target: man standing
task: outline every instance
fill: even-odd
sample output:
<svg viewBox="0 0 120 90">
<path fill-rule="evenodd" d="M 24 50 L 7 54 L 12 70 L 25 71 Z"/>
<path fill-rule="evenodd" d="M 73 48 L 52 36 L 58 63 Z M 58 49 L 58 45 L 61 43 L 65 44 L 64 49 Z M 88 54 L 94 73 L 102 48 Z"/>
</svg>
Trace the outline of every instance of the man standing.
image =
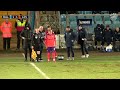
<svg viewBox="0 0 120 90">
<path fill-rule="evenodd" d="M 21 37 L 20 39 L 20 34 L 24 29 L 26 24 L 26 20 L 24 20 L 22 19 L 22 15 L 21 13 L 18 17 L 18 20 L 16 20 L 15 25 L 15 27 L 17 31 L 17 50 L 20 50 L 20 41 Z M 23 44 L 23 39 L 22 41 L 22 46 Z"/>
<path fill-rule="evenodd" d="M 45 32 L 43 30 L 43 26 L 40 26 L 39 28 L 39 32 L 41 40 L 40 47 L 40 60 L 43 60 L 42 57 L 43 45 L 45 43 L 43 43 L 45 35 Z"/>
<path fill-rule="evenodd" d="M 9 19 L 6 19 L 1 25 L 1 29 L 3 40 L 3 49 L 6 50 L 6 46 L 9 51 L 10 47 L 10 43 L 12 35 L 12 23 L 7 20 Z"/>
<path fill-rule="evenodd" d="M 45 37 L 45 44 L 47 49 L 47 53 L 48 63 L 50 60 L 50 53 L 52 53 L 52 57 L 54 62 L 56 62 L 55 57 L 55 50 L 56 42 L 56 38 L 54 33 L 52 29 L 51 30 L 51 26 L 48 26 L 48 27 Z"/>
<path fill-rule="evenodd" d="M 31 57 L 32 49 L 31 48 L 32 44 L 31 46 L 32 40 L 32 33 L 31 28 L 29 24 L 26 24 L 25 28 L 24 29 L 20 34 L 20 36 L 24 41 L 23 46 L 25 58 L 25 61 L 27 61 L 27 49 L 29 49 L 30 60 L 31 62 Z"/>
<path fill-rule="evenodd" d="M 75 38 L 75 34 L 72 29 L 71 30 L 69 26 L 67 26 L 66 29 L 65 36 L 64 36 L 66 44 L 67 50 L 67 56 L 68 56 L 67 60 L 71 60 L 70 55 L 70 50 L 72 54 L 72 60 L 74 60 L 74 53 L 73 49 Z"/>
<path fill-rule="evenodd" d="M 83 27 L 81 26 L 83 25 L 79 25 L 78 30 L 78 36 L 77 34 L 78 38 L 77 41 L 78 39 L 78 44 L 82 45 L 81 46 L 82 54 L 81 58 L 86 58 L 84 57 L 88 58 L 89 56 L 88 49 L 87 51 L 86 44 L 87 40 L 86 37 L 87 33 Z M 86 56 L 85 54 L 86 51 Z"/>
</svg>

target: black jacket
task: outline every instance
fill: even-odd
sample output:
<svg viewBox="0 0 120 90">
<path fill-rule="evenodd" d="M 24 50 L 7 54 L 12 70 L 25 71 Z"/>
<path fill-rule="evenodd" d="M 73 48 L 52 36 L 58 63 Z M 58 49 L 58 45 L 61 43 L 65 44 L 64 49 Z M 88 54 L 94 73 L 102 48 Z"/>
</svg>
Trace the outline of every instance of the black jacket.
<svg viewBox="0 0 120 90">
<path fill-rule="evenodd" d="M 38 45 L 43 44 L 43 40 L 44 38 L 41 33 L 36 34 L 38 33 L 34 33 L 32 37 L 32 46 L 40 46 Z"/>
<path fill-rule="evenodd" d="M 120 31 L 117 32 L 116 29 L 113 34 L 113 38 L 115 41 L 119 40 L 120 42 Z"/>
<path fill-rule="evenodd" d="M 82 38 L 86 38 L 87 37 L 87 33 L 83 27 L 81 30 L 78 30 L 77 34 L 78 32 L 77 39 L 78 44 L 80 44 L 80 43 L 82 40 Z"/>
<path fill-rule="evenodd" d="M 103 29 L 98 27 L 97 27 L 94 29 L 95 37 L 103 38 Z"/>
<path fill-rule="evenodd" d="M 112 29 L 106 30 L 108 29 L 105 29 L 103 35 L 105 40 L 106 39 L 112 39 L 113 35 L 113 33 Z"/>
<path fill-rule="evenodd" d="M 68 47 L 70 47 L 74 45 L 74 43 L 76 36 L 74 32 L 72 31 L 74 30 L 70 30 L 69 32 L 66 31 L 64 35 L 65 40 L 67 48 Z"/>
</svg>

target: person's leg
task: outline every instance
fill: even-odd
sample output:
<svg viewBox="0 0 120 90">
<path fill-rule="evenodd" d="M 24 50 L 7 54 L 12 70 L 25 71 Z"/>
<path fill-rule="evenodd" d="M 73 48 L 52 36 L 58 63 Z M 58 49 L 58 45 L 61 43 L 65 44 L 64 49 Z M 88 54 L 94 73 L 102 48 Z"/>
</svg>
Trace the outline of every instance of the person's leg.
<svg viewBox="0 0 120 90">
<path fill-rule="evenodd" d="M 97 38 L 95 38 L 95 49 L 97 49 Z"/>
<path fill-rule="evenodd" d="M 40 48 L 40 60 L 42 60 L 42 56 L 43 46 L 41 43 Z"/>
<path fill-rule="evenodd" d="M 113 39 L 113 49 L 115 52 L 116 43 L 115 39 L 114 41 Z"/>
<path fill-rule="evenodd" d="M 68 59 L 67 60 L 71 59 L 70 58 L 70 47 L 67 47 L 67 55 Z"/>
<path fill-rule="evenodd" d="M 52 49 L 51 53 L 52 51 L 52 56 L 54 63 L 56 61 L 55 58 L 55 47 L 50 48 Z"/>
<path fill-rule="evenodd" d="M 74 60 L 74 52 L 73 47 L 74 46 L 70 47 L 72 55 L 72 60 Z"/>
<path fill-rule="evenodd" d="M 50 60 L 50 47 L 48 47 L 47 49 L 47 53 L 48 63 Z"/>
<path fill-rule="evenodd" d="M 84 51 L 84 47 L 83 44 L 84 44 L 82 40 L 80 44 L 81 47 L 82 55 L 85 55 Z"/>
<path fill-rule="evenodd" d="M 24 48 L 24 49 L 25 61 L 27 61 L 27 48 Z"/>
<path fill-rule="evenodd" d="M 30 60 L 31 62 L 31 56 L 32 50 L 30 44 L 29 46 L 28 49 L 29 47 L 29 52 Z"/>
<path fill-rule="evenodd" d="M 3 38 L 3 49 L 6 50 L 6 38 Z"/>
<path fill-rule="evenodd" d="M 17 32 L 17 49 L 20 49 L 20 33 L 22 32 L 18 31 Z"/>
<path fill-rule="evenodd" d="M 10 42 L 11 38 L 7 38 L 7 48 L 9 51 L 10 47 Z"/>
</svg>

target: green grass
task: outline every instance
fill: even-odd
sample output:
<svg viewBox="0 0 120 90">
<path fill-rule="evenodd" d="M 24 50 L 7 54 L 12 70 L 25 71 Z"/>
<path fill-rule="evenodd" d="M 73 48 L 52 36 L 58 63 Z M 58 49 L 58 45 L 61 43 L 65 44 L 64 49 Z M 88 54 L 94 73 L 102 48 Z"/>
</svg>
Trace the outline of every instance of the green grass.
<svg viewBox="0 0 120 90">
<path fill-rule="evenodd" d="M 120 56 L 116 55 L 110 56 L 96 56 L 92 55 L 94 56 L 90 56 L 90 58 L 86 59 L 82 59 L 78 57 L 73 61 L 66 61 L 68 60 L 58 61 L 58 59 L 56 63 L 52 62 L 48 62 L 45 60 L 47 60 L 45 56 L 44 59 L 46 59 L 42 62 L 38 62 L 40 63 L 35 62 L 34 64 L 44 72 L 49 78 L 54 79 L 119 79 L 120 77 Z M 9 55 L 8 56 L 0 58 L 0 79 L 46 79 L 30 64 L 29 60 L 28 62 L 24 62 L 24 58 L 21 56 L 8 57 Z"/>
</svg>

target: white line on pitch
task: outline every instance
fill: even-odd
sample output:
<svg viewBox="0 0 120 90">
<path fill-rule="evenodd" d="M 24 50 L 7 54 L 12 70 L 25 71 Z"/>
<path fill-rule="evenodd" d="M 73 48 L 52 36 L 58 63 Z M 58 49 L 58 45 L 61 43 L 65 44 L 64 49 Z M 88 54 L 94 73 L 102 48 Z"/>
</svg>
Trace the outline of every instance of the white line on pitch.
<svg viewBox="0 0 120 90">
<path fill-rule="evenodd" d="M 47 79 L 50 79 L 44 72 L 33 63 L 30 63 L 39 73 Z"/>
</svg>

